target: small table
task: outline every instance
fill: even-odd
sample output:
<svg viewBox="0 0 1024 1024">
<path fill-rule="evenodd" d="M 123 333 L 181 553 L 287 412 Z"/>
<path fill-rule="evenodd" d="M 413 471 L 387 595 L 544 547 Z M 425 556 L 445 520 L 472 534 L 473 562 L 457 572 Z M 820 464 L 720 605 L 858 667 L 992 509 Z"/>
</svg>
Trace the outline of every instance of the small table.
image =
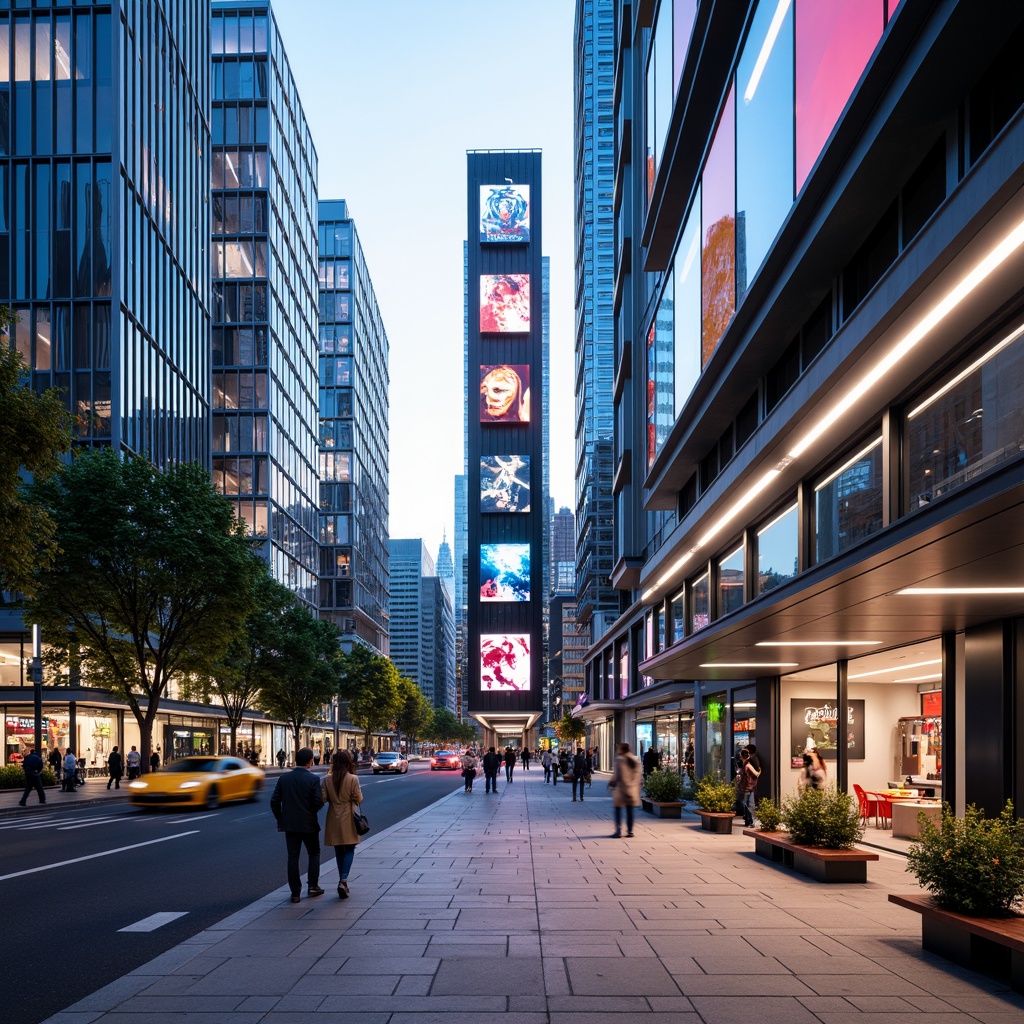
<svg viewBox="0 0 1024 1024">
<path fill-rule="evenodd" d="M 891 809 L 892 831 L 894 837 L 917 839 L 920 835 L 920 824 L 918 820 L 918 815 L 923 812 L 927 819 L 935 825 L 940 825 L 942 810 L 941 805 L 937 803 L 926 803 L 911 801 L 897 800 L 892 802 Z"/>
</svg>

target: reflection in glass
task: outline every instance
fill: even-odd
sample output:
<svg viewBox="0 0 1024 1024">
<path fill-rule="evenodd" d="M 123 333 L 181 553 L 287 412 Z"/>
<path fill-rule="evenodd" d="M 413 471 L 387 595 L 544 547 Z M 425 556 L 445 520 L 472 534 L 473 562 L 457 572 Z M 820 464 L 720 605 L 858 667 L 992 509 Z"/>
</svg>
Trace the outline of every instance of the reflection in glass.
<svg viewBox="0 0 1024 1024">
<path fill-rule="evenodd" d="M 647 338 L 647 430 L 648 434 L 647 469 L 651 467 L 671 429 L 674 419 L 673 368 L 673 283 L 670 277 L 658 307 L 655 320 L 648 329 Z"/>
<path fill-rule="evenodd" d="M 882 453 L 881 438 L 877 437 L 866 447 L 844 463 L 815 488 L 816 544 L 816 560 L 821 561 L 838 554 L 881 529 L 882 525 Z"/>
<path fill-rule="evenodd" d="M 709 589 L 709 576 L 706 572 L 691 583 L 690 602 L 690 632 L 695 632 L 707 626 L 710 622 Z"/>
<path fill-rule="evenodd" d="M 674 343 L 674 410 L 676 416 L 680 415 L 700 373 L 701 363 L 701 336 L 700 225 L 701 195 L 699 187 L 681 236 L 674 263 L 675 290 Z"/>
<path fill-rule="evenodd" d="M 744 599 L 745 576 L 744 567 L 744 550 L 742 545 L 721 560 L 718 567 L 718 606 L 717 613 L 719 617 L 726 615 L 742 606 Z"/>
<path fill-rule="evenodd" d="M 757 533 L 758 571 L 758 594 L 763 594 L 794 578 L 798 571 L 798 525 L 797 508 L 795 504 Z"/>
</svg>

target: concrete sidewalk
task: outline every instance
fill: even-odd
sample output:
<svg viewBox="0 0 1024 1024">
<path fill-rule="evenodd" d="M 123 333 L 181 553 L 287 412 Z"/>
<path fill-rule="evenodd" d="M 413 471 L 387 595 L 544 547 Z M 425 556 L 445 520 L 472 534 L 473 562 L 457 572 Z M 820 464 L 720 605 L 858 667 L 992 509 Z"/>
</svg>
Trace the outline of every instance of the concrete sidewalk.
<svg viewBox="0 0 1024 1024">
<path fill-rule="evenodd" d="M 502 1015 L 511 1024 L 726 1024 L 746 1020 L 759 1024 L 880 1020 L 1024 1022 L 1024 1000 L 1006 987 L 921 951 L 919 917 L 887 903 L 887 893 L 917 891 L 901 856 L 885 854 L 868 868 L 868 885 L 824 885 L 809 881 L 754 857 L 750 838 L 701 833 L 697 819 L 659 820 L 638 812 L 634 840 L 612 840 L 612 810 L 607 788 L 597 779 L 584 804 L 571 802 L 571 787 L 545 785 L 540 773 L 519 773 L 498 795 L 454 793 L 383 833 L 369 835 L 357 850 L 349 900 L 337 900 L 333 859 L 323 873 L 324 896 L 291 905 L 286 886 L 62 1012 L 48 1024 L 167 1022 L 234 1024 L 479 1024 Z"/>
</svg>

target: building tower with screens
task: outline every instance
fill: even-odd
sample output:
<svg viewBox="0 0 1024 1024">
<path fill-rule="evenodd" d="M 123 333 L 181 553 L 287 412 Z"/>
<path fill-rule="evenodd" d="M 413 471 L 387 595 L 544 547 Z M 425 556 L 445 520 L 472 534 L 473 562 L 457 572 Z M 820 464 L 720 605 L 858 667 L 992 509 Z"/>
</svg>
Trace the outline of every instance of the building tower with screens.
<svg viewBox="0 0 1024 1024">
<path fill-rule="evenodd" d="M 389 654 L 387 524 L 389 501 L 388 452 L 388 363 L 389 345 L 356 228 L 343 200 L 320 201 L 318 221 L 319 245 L 320 509 L 319 613 L 338 626 L 344 647 L 360 642 L 385 655 Z"/>
<path fill-rule="evenodd" d="M 214 0 L 211 27 L 212 72 L 211 263 L 213 282 L 213 472 L 216 486 L 233 501 L 254 537 L 265 538 L 262 550 L 274 575 L 311 608 L 317 602 L 317 427 L 319 399 L 317 369 L 317 156 L 270 5 Z"/>
<path fill-rule="evenodd" d="M 483 725 L 485 744 L 532 742 L 529 731 L 542 711 L 544 615 L 547 588 L 545 500 L 542 493 L 546 477 L 544 424 L 546 405 L 544 262 L 541 253 L 541 153 L 534 151 L 469 151 L 468 166 L 467 323 L 467 409 L 473 409 L 467 420 L 467 639 L 469 714 Z"/>
</svg>

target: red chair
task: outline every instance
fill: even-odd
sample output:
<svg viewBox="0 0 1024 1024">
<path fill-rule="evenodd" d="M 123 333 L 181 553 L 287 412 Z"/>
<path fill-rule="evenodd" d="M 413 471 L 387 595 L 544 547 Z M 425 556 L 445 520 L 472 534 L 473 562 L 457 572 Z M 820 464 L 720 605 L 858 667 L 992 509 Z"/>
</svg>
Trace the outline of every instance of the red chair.
<svg viewBox="0 0 1024 1024">
<path fill-rule="evenodd" d="M 893 801 L 887 793 L 882 792 L 866 793 L 869 800 L 874 799 L 877 806 L 879 815 L 882 820 L 882 827 L 891 827 L 892 807 Z"/>
<path fill-rule="evenodd" d="M 866 824 L 869 817 L 873 816 L 875 820 L 875 826 L 879 827 L 879 821 L 882 816 L 882 801 L 877 793 L 864 791 L 858 784 L 853 784 L 853 790 L 858 800 L 862 823 Z"/>
</svg>

